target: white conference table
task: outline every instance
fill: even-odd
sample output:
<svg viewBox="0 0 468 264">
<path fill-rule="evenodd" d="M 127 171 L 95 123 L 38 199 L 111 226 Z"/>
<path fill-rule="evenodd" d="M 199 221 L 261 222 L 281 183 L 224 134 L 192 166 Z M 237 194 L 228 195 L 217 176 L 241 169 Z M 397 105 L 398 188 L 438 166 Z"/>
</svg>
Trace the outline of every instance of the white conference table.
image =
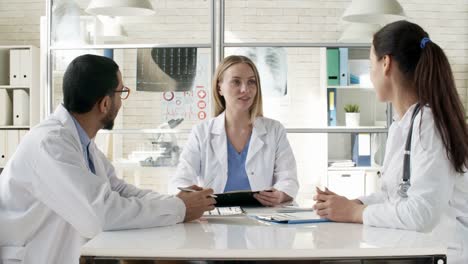
<svg viewBox="0 0 468 264">
<path fill-rule="evenodd" d="M 446 247 L 439 242 L 437 238 L 429 234 L 400 230 L 369 227 L 358 224 L 330 223 L 302 224 L 287 225 L 269 223 L 257 220 L 247 216 L 206 218 L 194 222 L 165 227 L 104 232 L 95 237 L 83 246 L 81 251 L 82 259 L 86 263 L 93 263 L 98 259 L 119 259 L 123 260 L 136 259 L 171 260 L 221 260 L 225 261 L 234 260 L 238 261 L 295 260 L 333 260 L 418 259 L 425 263 L 446 263 Z M 263 213 L 268 212 L 274 209 L 254 209 L 247 212 Z"/>
</svg>

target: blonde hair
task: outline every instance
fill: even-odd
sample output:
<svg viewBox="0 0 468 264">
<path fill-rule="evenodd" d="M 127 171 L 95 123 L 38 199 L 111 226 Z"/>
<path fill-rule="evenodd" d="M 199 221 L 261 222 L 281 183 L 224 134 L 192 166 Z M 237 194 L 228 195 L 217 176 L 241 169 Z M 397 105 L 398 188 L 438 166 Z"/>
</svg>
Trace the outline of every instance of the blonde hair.
<svg viewBox="0 0 468 264">
<path fill-rule="evenodd" d="M 216 69 L 212 83 L 212 93 L 214 105 L 214 116 L 220 115 L 226 108 L 226 103 L 224 97 L 220 95 L 219 90 L 219 82 L 223 81 L 223 76 L 225 71 L 232 66 L 241 63 L 247 64 L 251 68 L 254 73 L 256 81 L 257 91 L 252 105 L 250 109 L 250 119 L 252 123 L 254 122 L 256 117 L 263 116 L 263 110 L 262 95 L 261 90 L 260 79 L 258 71 L 255 65 L 252 60 L 247 57 L 238 55 L 232 55 L 225 58 Z"/>
</svg>

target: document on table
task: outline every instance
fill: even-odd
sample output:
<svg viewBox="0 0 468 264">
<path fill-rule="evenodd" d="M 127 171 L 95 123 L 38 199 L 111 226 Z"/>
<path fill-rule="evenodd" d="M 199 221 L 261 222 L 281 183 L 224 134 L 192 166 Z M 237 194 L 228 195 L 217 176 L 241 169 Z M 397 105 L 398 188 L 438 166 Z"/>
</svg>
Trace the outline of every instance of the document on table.
<svg viewBox="0 0 468 264">
<path fill-rule="evenodd" d="M 306 211 L 304 212 L 281 213 L 266 214 L 262 214 L 254 215 L 254 217 L 260 220 L 265 221 L 284 224 L 293 224 L 310 223 L 314 223 L 329 222 L 331 221 L 325 218 L 321 218 L 313 211 Z"/>
<path fill-rule="evenodd" d="M 241 216 L 245 215 L 245 211 L 240 207 L 236 206 L 238 207 L 217 207 L 211 211 L 209 211 L 205 212 L 203 216 L 205 217 L 209 217 L 228 216 Z"/>
</svg>

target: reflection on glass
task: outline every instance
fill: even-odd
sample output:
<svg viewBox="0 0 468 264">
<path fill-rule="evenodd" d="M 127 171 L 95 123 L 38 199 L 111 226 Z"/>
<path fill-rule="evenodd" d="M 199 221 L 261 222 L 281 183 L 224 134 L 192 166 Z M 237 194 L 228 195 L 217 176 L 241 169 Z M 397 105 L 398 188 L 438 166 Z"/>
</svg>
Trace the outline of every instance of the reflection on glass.
<svg viewBox="0 0 468 264">
<path fill-rule="evenodd" d="M 142 91 L 158 92 L 173 91 L 188 91 L 193 90 L 193 86 L 197 71 L 197 48 L 153 48 L 151 49 L 139 49 L 137 57 L 137 90 Z"/>
<path fill-rule="evenodd" d="M 254 62 L 257 67 L 259 72 L 262 90 L 262 94 L 267 97 L 279 97 L 287 95 L 287 71 L 288 73 L 287 54 L 286 49 L 274 47 L 249 47 L 247 48 L 237 48 L 231 51 L 232 54 L 241 55 L 248 57 Z"/>
<path fill-rule="evenodd" d="M 78 45 L 91 44 L 92 40 L 91 35 L 96 33 L 91 31 L 95 23 L 95 18 L 91 16 L 82 16 L 83 11 L 75 1 L 65 0 L 57 0 L 53 1 L 52 12 L 52 42 L 55 44 L 73 44 Z"/>
<path fill-rule="evenodd" d="M 136 129 L 144 129 L 155 128 L 171 120 L 183 119 L 184 121 L 177 129 L 189 129 L 195 124 L 209 118 L 210 112 L 210 84 L 211 80 L 210 63 L 210 49 L 196 49 L 188 48 L 186 51 L 187 59 L 182 58 L 174 61 L 166 60 L 167 65 L 159 69 L 165 75 L 167 80 L 172 80 L 174 85 L 159 83 L 155 90 L 147 89 L 138 89 L 139 81 L 138 73 L 139 69 L 147 66 L 138 61 L 138 56 L 143 53 L 136 49 L 113 49 L 114 58 L 122 75 L 124 85 L 134 89 L 131 96 L 124 102 L 119 114 L 121 120 L 116 122 L 115 128 Z M 89 53 L 99 55 L 104 55 L 104 49 L 96 50 L 58 50 L 52 51 L 53 67 L 53 94 L 54 108 L 62 102 L 62 81 L 64 73 L 69 63 L 78 56 Z M 152 62 L 151 49 L 142 49 L 147 52 Z M 146 76 L 151 79 L 157 74 L 151 73 Z M 179 63 L 179 67 L 172 66 L 172 62 Z M 163 51 L 173 50 L 177 49 L 168 48 Z M 162 52 L 161 48 L 152 50 Z M 164 57 L 152 52 L 157 57 Z M 167 75 L 163 70 L 167 70 Z"/>
<path fill-rule="evenodd" d="M 156 11 L 155 15 L 143 16 L 98 16 L 85 12 L 91 0 L 53 0 L 52 5 L 52 45 L 62 46 L 67 45 L 112 44 L 165 44 L 210 43 L 210 1 L 200 0 L 183 1 L 179 0 L 163 1 L 152 1 L 153 6 Z"/>
<path fill-rule="evenodd" d="M 204 237 L 203 241 L 212 239 L 215 249 L 272 249 L 276 248 L 283 249 L 292 248 L 296 235 L 296 228 L 285 226 L 272 226 L 260 224 L 259 221 L 240 218 L 231 218 L 215 219 L 211 218 L 207 221 L 211 224 L 202 225 L 204 229 L 205 233 L 197 238 L 198 241 L 201 237 Z M 195 227 L 190 225 L 190 229 L 186 228 L 186 233 L 190 233 L 189 230 Z"/>
</svg>

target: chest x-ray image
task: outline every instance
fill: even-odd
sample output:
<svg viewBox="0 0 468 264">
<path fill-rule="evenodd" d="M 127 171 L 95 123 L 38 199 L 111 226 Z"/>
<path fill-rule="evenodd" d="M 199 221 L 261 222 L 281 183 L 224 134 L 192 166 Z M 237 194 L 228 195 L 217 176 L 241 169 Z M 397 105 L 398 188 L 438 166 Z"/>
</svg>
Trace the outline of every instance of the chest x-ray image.
<svg viewBox="0 0 468 264">
<path fill-rule="evenodd" d="M 287 95 L 287 53 L 284 48 L 270 47 L 250 47 L 248 48 L 237 48 L 233 50 L 227 50 L 225 55 L 242 55 L 251 59 L 257 67 L 259 72 L 262 90 L 262 95 L 270 97 L 281 97 Z"/>
<path fill-rule="evenodd" d="M 197 71 L 197 48 L 152 48 L 150 49 L 138 49 L 137 54 L 137 91 L 151 91 L 155 92 L 176 91 L 188 91 L 192 90 Z"/>
</svg>

